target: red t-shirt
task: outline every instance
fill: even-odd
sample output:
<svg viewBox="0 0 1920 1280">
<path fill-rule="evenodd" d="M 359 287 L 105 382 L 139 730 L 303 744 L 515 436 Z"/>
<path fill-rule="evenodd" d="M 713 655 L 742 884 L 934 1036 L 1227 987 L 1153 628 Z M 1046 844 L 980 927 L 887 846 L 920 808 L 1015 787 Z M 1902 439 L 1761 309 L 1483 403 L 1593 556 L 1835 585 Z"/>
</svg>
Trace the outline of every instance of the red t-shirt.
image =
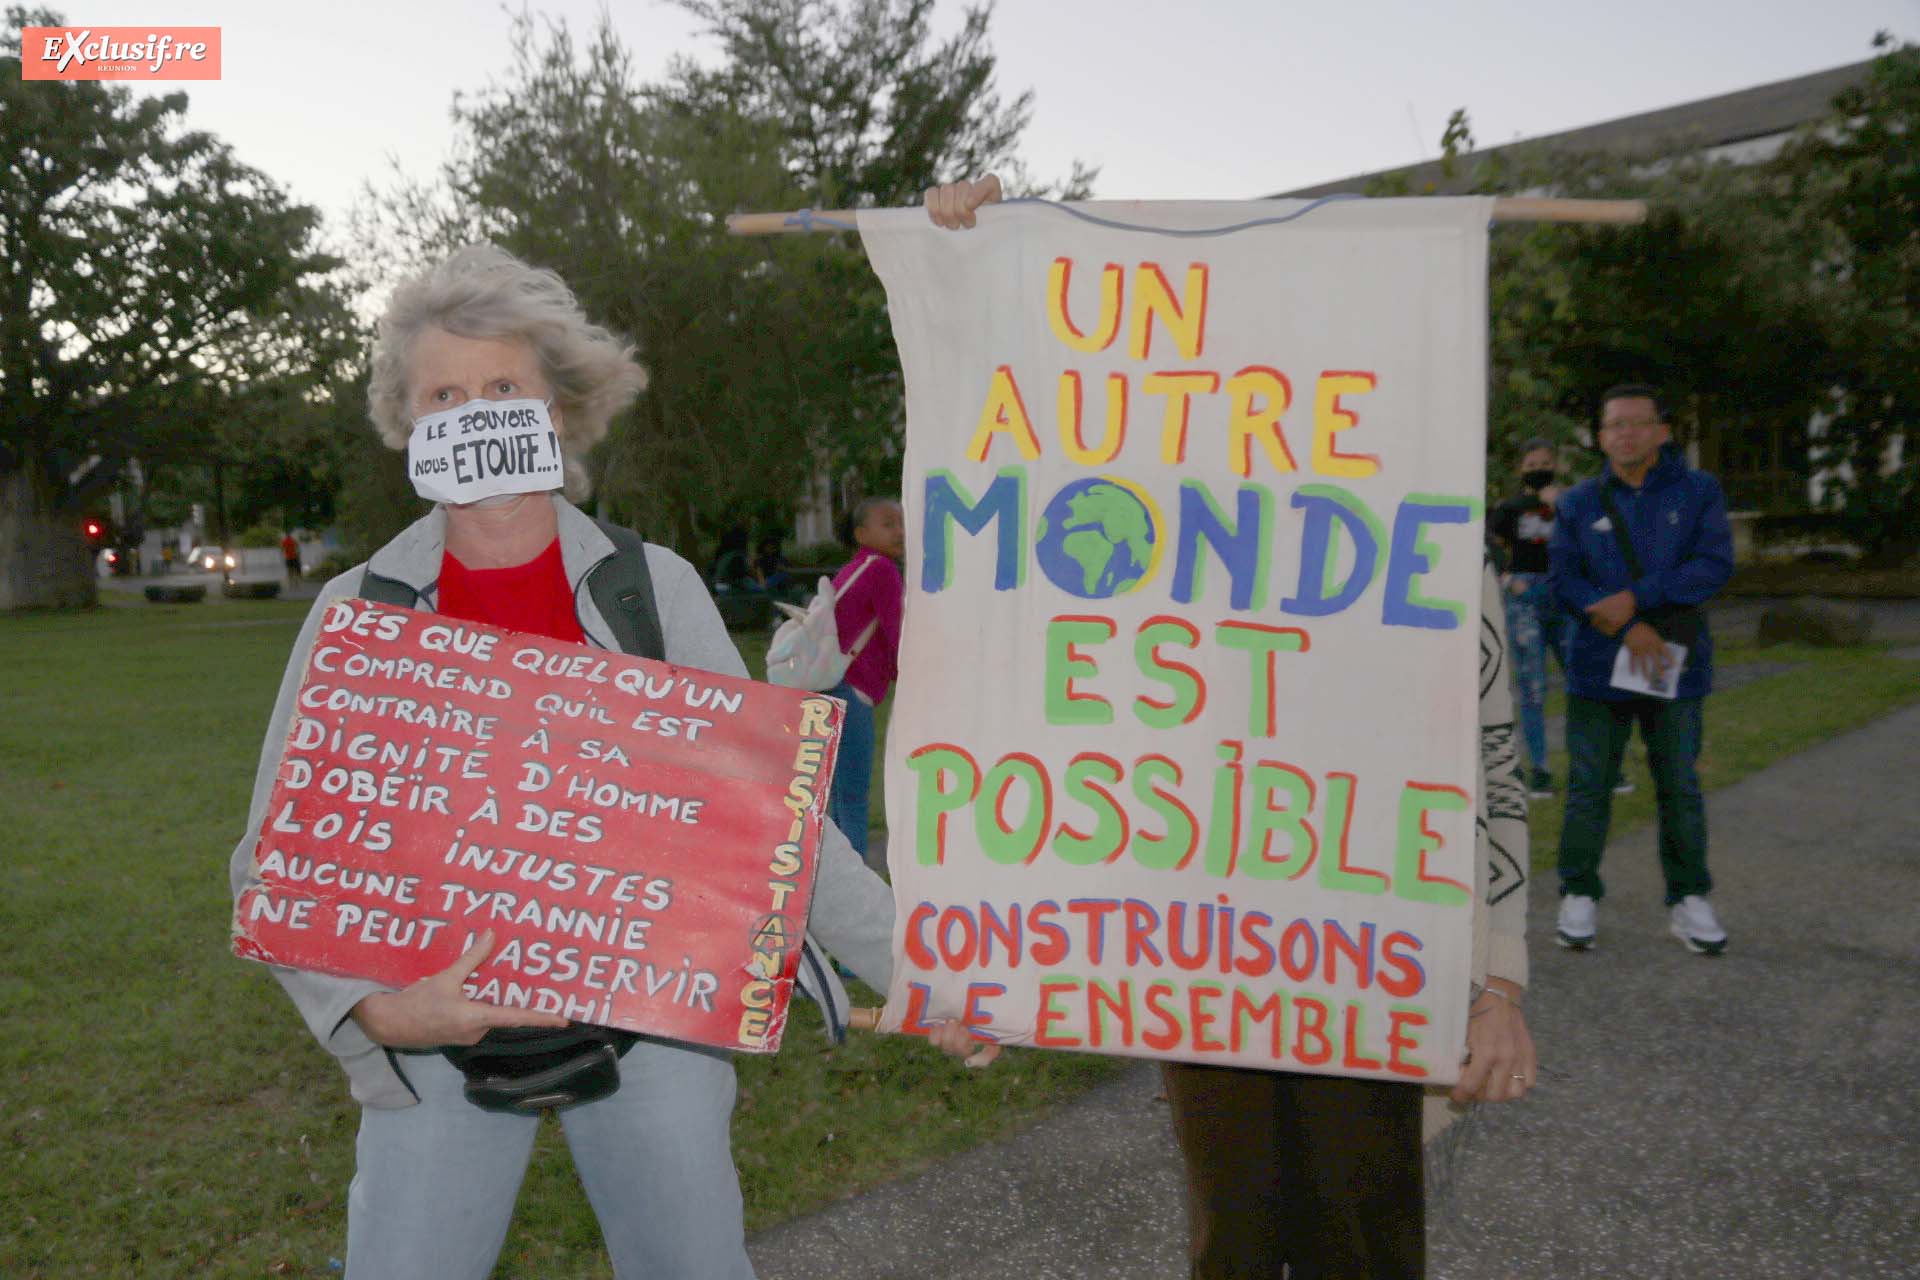
<svg viewBox="0 0 1920 1280">
<path fill-rule="evenodd" d="M 522 565 L 493 569 L 470 569 L 448 552 L 444 554 L 439 587 L 439 612 L 445 615 L 570 642 L 584 643 L 586 638 L 578 620 L 572 592 L 565 575 L 558 537 L 538 556 Z"/>
</svg>

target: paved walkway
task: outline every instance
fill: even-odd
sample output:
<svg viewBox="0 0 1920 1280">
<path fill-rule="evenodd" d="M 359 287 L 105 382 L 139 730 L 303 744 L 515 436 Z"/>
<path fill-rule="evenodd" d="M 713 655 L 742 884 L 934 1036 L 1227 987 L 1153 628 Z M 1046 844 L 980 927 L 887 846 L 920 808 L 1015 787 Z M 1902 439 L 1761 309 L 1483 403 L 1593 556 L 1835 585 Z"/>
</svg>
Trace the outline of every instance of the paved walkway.
<svg viewBox="0 0 1920 1280">
<path fill-rule="evenodd" d="M 1920 821 L 1913 778 L 1920 769 L 1920 707 L 1785 761 L 1709 798 L 1721 912 L 1733 939 L 1726 958 L 1696 958 L 1667 936 L 1651 829 L 1620 839 L 1609 853 L 1599 948 L 1581 955 L 1551 946 L 1552 889 L 1533 885 L 1534 981 L 1528 1012 L 1543 1055 L 1543 1083 L 1526 1103 L 1479 1112 L 1429 1202 L 1433 1277 L 1909 1277 L 1920 1275 L 1920 1133 L 1912 1121 L 1920 1090 Z M 756 1237 L 750 1247 L 762 1280 L 973 1277 L 1173 1277 L 1185 1274 L 1182 1184 L 1153 1070 L 1145 1066 L 1059 1111 L 1032 1130 Z"/>
</svg>

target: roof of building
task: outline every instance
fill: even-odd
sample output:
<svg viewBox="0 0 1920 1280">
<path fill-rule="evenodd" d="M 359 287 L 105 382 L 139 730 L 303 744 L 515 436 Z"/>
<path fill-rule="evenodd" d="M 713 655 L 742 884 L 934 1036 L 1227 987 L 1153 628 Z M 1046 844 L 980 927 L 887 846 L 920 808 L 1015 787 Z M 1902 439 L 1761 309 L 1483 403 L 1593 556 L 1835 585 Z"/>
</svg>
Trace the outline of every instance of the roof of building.
<svg viewBox="0 0 1920 1280">
<path fill-rule="evenodd" d="M 1833 69 L 1479 151 L 1460 158 L 1453 178 L 1444 175 L 1440 159 L 1363 174 L 1276 194 L 1283 197 L 1309 197 L 1365 190 L 1376 179 L 1403 174 L 1413 190 L 1444 193 L 1467 186 L 1478 161 L 1510 150 L 1542 148 L 1571 152 L 1670 153 L 1686 149 L 1719 147 L 1784 133 L 1825 114 L 1837 93 L 1865 79 L 1871 59 Z"/>
</svg>

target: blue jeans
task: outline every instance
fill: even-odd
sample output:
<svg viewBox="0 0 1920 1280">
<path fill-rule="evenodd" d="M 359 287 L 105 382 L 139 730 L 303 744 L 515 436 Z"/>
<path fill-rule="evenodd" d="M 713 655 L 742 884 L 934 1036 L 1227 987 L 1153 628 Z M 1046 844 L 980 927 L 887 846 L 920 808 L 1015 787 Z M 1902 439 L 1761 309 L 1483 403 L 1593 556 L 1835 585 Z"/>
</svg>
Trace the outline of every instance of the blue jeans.
<svg viewBox="0 0 1920 1280">
<path fill-rule="evenodd" d="M 840 739 L 838 757 L 829 798 L 828 815 L 864 861 L 867 855 L 871 781 L 875 746 L 875 710 L 843 680 L 827 693 L 845 701 L 847 707 Z"/>
<path fill-rule="evenodd" d="M 1567 734 L 1570 769 L 1558 867 L 1562 894 L 1577 894 L 1599 899 L 1605 894 L 1599 870 L 1610 822 L 1613 785 L 1635 722 L 1639 722 L 1657 795 L 1660 858 L 1669 906 L 1689 895 L 1710 893 L 1712 882 L 1706 865 L 1707 831 L 1702 794 L 1695 767 L 1703 737 L 1703 699 L 1635 698 L 1612 702 L 1568 696 Z"/>
<path fill-rule="evenodd" d="M 1513 574 L 1510 582 L 1523 588 L 1518 594 L 1508 591 L 1504 594 L 1508 645 L 1515 678 L 1516 699 L 1524 743 L 1533 769 L 1539 773 L 1548 770 L 1548 757 L 1544 710 L 1547 688 L 1546 656 L 1550 649 L 1564 670 L 1564 655 L 1559 646 L 1564 618 L 1544 574 Z"/>
<path fill-rule="evenodd" d="M 564 1110 L 559 1116 L 579 1176 L 598 1219 L 617 1276 L 751 1280 L 753 1271 L 745 1251 L 741 1195 L 728 1144 L 736 1078 L 729 1058 L 720 1053 L 643 1038 L 620 1060 L 621 1088 L 606 1098 Z M 399 1066 L 421 1102 L 401 1109 L 363 1108 L 349 1199 L 346 1274 L 350 1280 L 482 1280 L 490 1274 L 505 1237 L 539 1123 L 537 1118 L 484 1111 L 465 1101 L 462 1074 L 437 1053 L 395 1055 Z"/>
</svg>

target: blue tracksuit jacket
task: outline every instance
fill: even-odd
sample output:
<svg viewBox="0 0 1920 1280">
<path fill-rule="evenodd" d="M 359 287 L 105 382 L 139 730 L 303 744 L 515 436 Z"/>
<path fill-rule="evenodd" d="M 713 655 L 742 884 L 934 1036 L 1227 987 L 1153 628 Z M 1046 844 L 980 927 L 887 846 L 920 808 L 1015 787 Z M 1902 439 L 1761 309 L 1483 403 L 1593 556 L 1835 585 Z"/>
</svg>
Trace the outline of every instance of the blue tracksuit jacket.
<svg viewBox="0 0 1920 1280">
<path fill-rule="evenodd" d="M 1723 588 L 1732 573 L 1732 544 L 1723 491 L 1714 476 L 1688 467 L 1674 446 L 1668 444 L 1638 490 L 1626 485 L 1609 470 L 1572 488 L 1561 497 L 1549 546 L 1552 592 L 1576 618 L 1569 632 L 1567 662 L 1569 689 L 1574 695 L 1611 702 L 1633 696 L 1610 686 L 1620 639 L 1602 634 L 1586 618 L 1584 608 L 1622 589 L 1632 589 L 1639 610 L 1678 604 L 1702 605 Z M 1680 698 L 1704 697 L 1711 689 L 1712 643 L 1704 625 L 1699 644 L 1689 654 L 1677 689 Z M 1602 484 L 1608 487 L 1623 518 L 1644 574 L 1636 580 L 1615 538 L 1602 496 Z"/>
</svg>

